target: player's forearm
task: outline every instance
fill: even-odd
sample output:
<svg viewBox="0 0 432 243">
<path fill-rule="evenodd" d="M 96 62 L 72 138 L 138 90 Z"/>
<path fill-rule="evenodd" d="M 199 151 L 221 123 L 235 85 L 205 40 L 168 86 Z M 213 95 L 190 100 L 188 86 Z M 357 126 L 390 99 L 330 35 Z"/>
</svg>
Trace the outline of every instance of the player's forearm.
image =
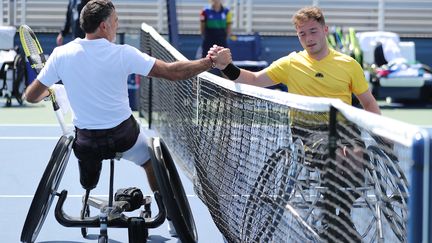
<svg viewBox="0 0 432 243">
<path fill-rule="evenodd" d="M 259 83 L 256 79 L 255 73 L 244 69 L 240 69 L 240 71 L 241 71 L 239 76 L 234 82 L 240 83 L 257 86 L 263 87 L 264 86 Z"/>
<path fill-rule="evenodd" d="M 207 57 L 208 58 L 203 58 L 198 60 L 190 61 L 183 61 L 177 62 L 173 64 L 174 80 L 181 80 L 188 79 L 212 68 L 213 64 L 211 59 Z"/>
<path fill-rule="evenodd" d="M 361 104 L 364 109 L 370 112 L 378 114 L 381 114 L 381 112 L 376 100 L 373 96 L 370 90 L 368 90 L 363 93 L 358 95 L 357 96 L 357 97 Z"/>
<path fill-rule="evenodd" d="M 37 103 L 39 102 L 49 95 L 49 92 L 47 87 L 42 84 L 37 80 L 34 80 L 32 83 L 26 90 L 23 97 L 27 102 L 33 103 Z"/>
<path fill-rule="evenodd" d="M 370 102 L 368 103 L 363 105 L 363 108 L 368 111 L 373 113 L 381 115 L 381 112 L 379 107 L 377 103 L 375 102 Z"/>
<path fill-rule="evenodd" d="M 237 83 L 252 85 L 260 87 L 265 87 L 273 85 L 272 81 L 268 79 L 268 80 L 262 77 L 266 74 L 262 71 L 257 72 L 253 72 L 245 69 L 241 69 L 231 63 L 224 69 L 222 71 L 226 77 L 231 80 Z"/>
<path fill-rule="evenodd" d="M 197 75 L 212 68 L 213 63 L 212 63 L 211 59 L 207 57 L 208 58 L 203 58 L 198 60 L 190 61 L 179 61 L 171 63 L 162 63 L 158 65 L 151 71 L 150 76 L 159 77 L 174 81 L 177 80 L 183 80 L 188 79 Z"/>
</svg>

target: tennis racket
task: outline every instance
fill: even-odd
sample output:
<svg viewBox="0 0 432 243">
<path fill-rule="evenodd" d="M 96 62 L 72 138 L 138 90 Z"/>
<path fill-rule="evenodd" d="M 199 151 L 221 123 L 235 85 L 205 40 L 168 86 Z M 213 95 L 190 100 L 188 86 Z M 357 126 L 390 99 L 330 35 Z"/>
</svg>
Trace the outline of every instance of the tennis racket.
<svg viewBox="0 0 432 243">
<path fill-rule="evenodd" d="M 32 69 L 34 69 L 38 75 L 46 63 L 46 59 L 43 53 L 43 50 L 36 36 L 30 27 L 26 25 L 21 25 L 19 29 L 19 33 L 21 44 L 23 48 L 25 55 L 29 62 Z M 68 133 L 60 107 L 56 100 L 55 93 L 53 89 L 48 89 L 49 93 L 49 97 L 52 103 L 54 111 L 55 111 L 56 117 L 61 127 L 63 134 L 67 134 Z"/>
</svg>

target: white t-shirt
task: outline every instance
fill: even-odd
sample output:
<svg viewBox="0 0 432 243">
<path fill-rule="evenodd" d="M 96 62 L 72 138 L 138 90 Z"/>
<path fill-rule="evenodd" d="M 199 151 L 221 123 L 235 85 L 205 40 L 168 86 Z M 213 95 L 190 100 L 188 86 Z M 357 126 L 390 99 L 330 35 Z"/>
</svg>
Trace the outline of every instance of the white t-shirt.
<svg viewBox="0 0 432 243">
<path fill-rule="evenodd" d="M 71 107 L 75 115 L 73 122 L 75 126 L 81 129 L 105 129 L 115 127 L 130 116 L 132 112 L 129 104 L 127 79 L 130 74 L 134 73 L 147 76 L 155 62 L 155 58 L 151 57 L 135 48 L 128 45 L 119 45 L 112 43 L 105 39 L 89 40 L 77 38 L 65 45 L 55 48 L 53 52 L 50 56 L 45 66 L 37 77 L 38 80 L 48 87 L 62 79 Z"/>
</svg>

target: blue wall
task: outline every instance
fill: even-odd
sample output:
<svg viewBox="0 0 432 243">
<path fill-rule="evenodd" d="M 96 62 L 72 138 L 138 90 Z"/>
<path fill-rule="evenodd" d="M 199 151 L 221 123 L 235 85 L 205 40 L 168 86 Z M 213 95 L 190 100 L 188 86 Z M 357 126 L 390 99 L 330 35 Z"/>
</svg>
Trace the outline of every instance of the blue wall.
<svg viewBox="0 0 432 243">
<path fill-rule="evenodd" d="M 293 36 L 262 36 L 261 43 L 262 44 L 261 59 L 266 61 L 270 64 L 275 60 L 290 53 L 290 52 L 302 50 L 302 48 L 298 41 L 297 37 Z M 416 59 L 420 62 L 426 64 L 432 67 L 432 39 L 428 38 L 401 38 L 401 41 L 411 41 L 415 42 Z M 197 49 L 201 43 L 201 39 L 200 35 L 180 35 L 179 42 L 179 51 L 189 59 L 195 59 Z M 36 33 L 46 54 L 50 54 L 56 45 L 55 40 L 58 33 Z M 19 37 L 17 34 L 15 37 L 15 44 L 20 46 Z M 69 41 L 71 37 L 66 37 L 65 41 Z"/>
<path fill-rule="evenodd" d="M 432 39 L 430 38 L 401 38 L 401 41 L 413 41 L 415 44 L 416 59 L 420 62 L 432 67 Z"/>
<path fill-rule="evenodd" d="M 262 36 L 262 52 L 261 59 L 266 61 L 270 64 L 275 60 L 288 54 L 293 51 L 299 51 L 303 49 L 300 44 L 296 36 Z M 401 41 L 411 41 L 415 42 L 416 59 L 420 62 L 428 65 L 432 67 L 432 39 L 428 38 L 401 38 Z M 187 58 L 191 59 L 195 59 L 195 54 L 197 49 L 201 42 L 201 37 L 198 35 L 181 35 L 180 40 L 180 45 L 179 49 Z"/>
</svg>

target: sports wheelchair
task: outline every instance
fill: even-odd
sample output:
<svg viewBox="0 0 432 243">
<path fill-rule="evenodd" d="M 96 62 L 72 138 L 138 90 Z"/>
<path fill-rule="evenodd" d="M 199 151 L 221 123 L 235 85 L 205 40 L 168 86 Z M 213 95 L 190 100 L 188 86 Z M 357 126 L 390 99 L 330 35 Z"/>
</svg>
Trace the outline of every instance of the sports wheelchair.
<svg viewBox="0 0 432 243">
<path fill-rule="evenodd" d="M 12 104 L 12 99 L 15 98 L 19 104 L 19 105 L 23 105 L 22 94 L 23 94 L 27 77 L 25 57 L 21 54 L 19 52 L 18 48 L 17 48 L 6 51 L 0 49 L 0 78 L 3 82 L 0 88 L 0 96 L 4 96 L 6 100 L 5 106 L 9 108 Z"/>
<path fill-rule="evenodd" d="M 396 242 L 407 242 L 407 236 L 408 182 L 399 164 L 397 157 L 377 144 L 386 144 L 380 137 L 370 137 L 375 141 L 365 147 L 368 162 L 360 182 L 353 186 L 347 187 L 339 186 L 339 188 L 332 187 L 325 179 L 327 168 L 317 168 L 310 160 L 306 159 L 311 150 L 300 139 L 296 139 L 289 147 L 280 149 L 273 153 L 263 167 L 247 200 L 243 217 L 243 229 L 241 233 L 241 240 L 247 242 L 287 242 L 286 233 L 293 229 L 293 224 L 302 229 L 300 234 L 309 242 L 360 242 Z M 326 221 L 326 207 L 331 199 L 328 195 L 335 191 L 353 195 L 355 190 L 355 195 L 349 214 L 352 225 L 346 226 L 347 222 L 338 218 L 340 214 Z M 326 164 L 329 162 L 328 158 L 321 158 Z M 314 149 L 326 151 L 324 147 Z M 290 221 L 289 225 L 281 223 Z M 344 224 L 342 229 L 337 228 Z M 339 202 L 344 200 L 339 197 Z"/>
<path fill-rule="evenodd" d="M 151 196 L 143 197 L 142 192 L 137 188 L 120 189 L 115 195 L 113 190 L 114 172 L 114 158 L 110 158 L 109 196 L 108 200 L 90 196 L 90 190 L 86 191 L 82 201 L 82 210 L 78 217 L 69 216 L 62 208 L 67 198 L 67 190 L 57 191 L 70 156 L 74 135 L 62 135 L 58 141 L 55 147 L 35 193 L 22 230 L 21 242 L 35 242 L 56 195 L 58 199 L 55 209 L 56 220 L 65 227 L 76 227 L 81 228 L 81 235 L 86 238 L 88 228 L 100 228 L 98 242 L 103 243 L 108 242 L 108 231 L 109 227 L 128 229 L 128 238 L 130 243 L 146 242 L 148 235 L 148 229 L 160 226 L 168 214 L 182 242 L 197 242 L 197 233 L 192 213 L 172 158 L 163 140 L 158 137 L 151 138 L 151 160 L 157 181 L 159 190 L 154 192 L 154 196 L 158 209 L 158 213 L 155 217 L 151 217 Z M 132 212 L 142 207 L 144 208 L 137 217 L 126 216 L 123 212 Z M 100 211 L 98 215 L 90 216 L 90 207 L 94 207 Z"/>
</svg>

